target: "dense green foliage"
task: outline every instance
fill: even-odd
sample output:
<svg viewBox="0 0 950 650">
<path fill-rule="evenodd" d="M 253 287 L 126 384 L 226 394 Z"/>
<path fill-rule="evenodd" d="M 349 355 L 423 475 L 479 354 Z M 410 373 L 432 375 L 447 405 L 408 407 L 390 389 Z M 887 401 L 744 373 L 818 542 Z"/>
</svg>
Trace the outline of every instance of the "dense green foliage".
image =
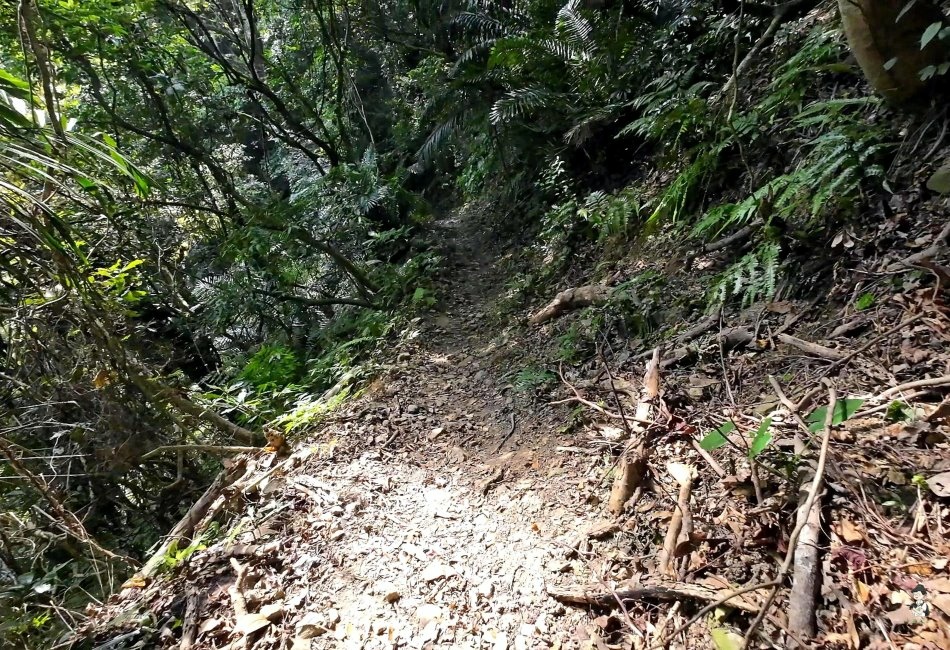
<svg viewBox="0 0 950 650">
<path fill-rule="evenodd" d="M 701 244 L 751 225 L 750 246 L 727 264 L 697 303 L 753 300 L 774 294 L 789 251 L 827 237 L 830 226 L 850 217 L 882 177 L 895 135 L 869 117 L 879 108 L 849 64 L 833 13 L 817 11 L 781 30 L 759 72 L 725 83 L 770 22 L 770 16 L 739 12 L 740 2 L 427 1 L 339 1 L 23 0 L 4 4 L 0 65 L 0 445 L 8 460 L 0 468 L 0 644 L 41 646 L 78 620 L 84 601 L 114 591 L 127 567 L 100 547 L 138 558 L 182 513 L 218 467 L 199 455 L 140 457 L 160 445 L 193 442 L 230 444 L 269 425 L 293 432 L 310 425 L 372 370 L 373 353 L 397 333 L 399 321 L 436 304 L 431 280 L 440 267 L 439 252 L 428 246 L 427 225 L 441 206 L 475 198 L 508 211 L 504 226 L 530 249 L 530 273 L 519 286 L 523 298 L 578 262 L 649 232 L 670 229 Z M 515 379 L 525 391 L 552 378 L 540 370 Z M 565 359 L 577 356 L 575 342 L 563 340 Z"/>
</svg>

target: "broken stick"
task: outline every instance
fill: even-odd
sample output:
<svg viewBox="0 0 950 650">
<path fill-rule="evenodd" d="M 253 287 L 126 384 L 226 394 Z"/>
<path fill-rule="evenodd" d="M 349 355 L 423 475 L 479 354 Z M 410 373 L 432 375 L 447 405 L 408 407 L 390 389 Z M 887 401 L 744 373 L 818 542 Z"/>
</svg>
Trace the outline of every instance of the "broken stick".
<svg viewBox="0 0 950 650">
<path fill-rule="evenodd" d="M 749 641 L 753 638 L 777 595 L 780 587 L 792 564 L 801 553 L 809 570 L 818 564 L 808 564 L 807 554 L 813 552 L 817 555 L 817 546 L 799 551 L 799 542 L 804 530 L 815 521 L 809 519 L 813 508 L 817 505 L 820 513 L 819 493 L 822 487 L 830 443 L 833 416 L 837 405 L 837 391 L 827 378 L 821 381 L 828 389 L 829 399 L 821 445 L 817 462 L 811 482 L 807 489 L 803 485 L 799 495 L 807 494 L 807 499 L 799 506 L 796 526 L 789 538 L 788 551 L 775 579 L 774 586 L 760 611 L 747 630 L 744 639 L 744 646 L 749 648 Z M 806 626 L 814 627 L 814 623 L 809 621 L 804 613 L 809 607 L 812 613 L 808 615 L 814 622 L 815 610 L 815 598 L 813 588 L 803 581 L 809 579 L 804 573 L 799 578 L 797 590 L 794 582 L 789 608 L 790 612 L 796 610 Z M 795 629 L 804 638 L 813 636 L 814 632 L 809 633 L 808 627 L 800 627 Z M 806 532 L 806 540 L 817 540 L 817 530 L 814 535 Z M 794 598 L 798 602 L 791 602 Z"/>
<path fill-rule="evenodd" d="M 640 423 L 651 421 L 655 403 L 659 398 L 659 375 L 661 347 L 657 347 L 653 353 L 653 357 L 646 367 L 641 394 L 630 429 L 632 434 L 640 436 L 640 440 L 635 449 L 626 448 L 620 459 L 620 469 L 614 481 L 608 503 L 608 510 L 616 516 L 622 512 L 625 505 L 639 486 L 647 469 L 647 461 L 652 450 L 648 436 L 648 429 Z"/>
<path fill-rule="evenodd" d="M 677 554 L 677 550 L 688 545 L 688 536 L 692 529 L 692 521 L 689 505 L 692 483 L 696 475 L 696 469 L 690 465 L 678 463 L 669 463 L 668 468 L 669 473 L 679 485 L 679 495 L 677 507 L 673 512 L 663 547 L 658 555 L 657 567 L 660 574 L 675 575 L 675 568 L 671 563 Z M 686 532 L 685 537 L 680 534 Z"/>
<path fill-rule="evenodd" d="M 819 344 L 803 340 L 787 334 L 777 334 L 776 338 L 783 343 L 799 349 L 807 354 L 837 362 L 841 362 L 849 358 L 849 354 L 845 352 L 827 347 Z"/>
</svg>

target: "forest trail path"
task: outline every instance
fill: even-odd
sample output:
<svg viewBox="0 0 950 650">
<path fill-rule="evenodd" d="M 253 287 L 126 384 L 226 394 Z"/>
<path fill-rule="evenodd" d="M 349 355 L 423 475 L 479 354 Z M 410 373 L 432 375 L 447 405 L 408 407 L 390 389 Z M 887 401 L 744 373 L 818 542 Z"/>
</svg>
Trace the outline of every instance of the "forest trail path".
<svg viewBox="0 0 950 650">
<path fill-rule="evenodd" d="M 301 568 L 281 586 L 322 631 L 300 648 L 518 648 L 578 647 L 574 632 L 585 613 L 564 607 L 546 595 L 550 580 L 569 567 L 568 548 L 594 517 L 582 494 L 589 460 L 556 447 L 554 428 L 542 421 L 554 414 L 511 387 L 511 351 L 519 346 L 491 324 L 490 313 L 504 285 L 499 252 L 491 243 L 491 235 L 474 222 L 457 216 L 438 223 L 435 232 L 453 264 L 441 278 L 439 311 L 418 320 L 393 356 L 398 360 L 350 410 L 352 416 L 331 426 L 345 448 L 355 447 L 349 457 L 307 464 L 293 480 L 314 492 L 288 525 L 295 543 L 288 560 Z"/>
</svg>

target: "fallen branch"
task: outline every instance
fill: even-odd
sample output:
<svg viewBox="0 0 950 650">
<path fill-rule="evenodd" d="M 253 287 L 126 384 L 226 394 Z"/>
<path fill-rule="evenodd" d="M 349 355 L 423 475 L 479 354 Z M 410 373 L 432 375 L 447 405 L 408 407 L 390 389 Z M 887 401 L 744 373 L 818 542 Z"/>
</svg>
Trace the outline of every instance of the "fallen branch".
<svg viewBox="0 0 950 650">
<path fill-rule="evenodd" d="M 744 647 L 748 647 L 750 642 L 775 599 L 779 589 L 793 562 L 800 554 L 807 563 L 811 549 L 799 548 L 799 540 L 804 529 L 815 524 L 811 514 L 818 501 L 827 462 L 833 418 L 837 403 L 837 392 L 827 379 L 822 379 L 828 390 L 829 399 L 819 456 L 812 480 L 807 492 L 807 497 L 798 510 L 796 526 L 789 539 L 788 548 L 785 558 L 774 581 L 775 585 L 758 614 L 746 632 L 744 639 Z M 798 596 L 800 602 L 795 606 L 800 609 L 804 606 L 802 599 L 807 597 L 807 584 L 800 581 L 806 576 L 802 575 L 798 584 Z M 813 543 L 817 537 L 818 531 L 806 533 L 805 538 Z M 814 595 L 812 595 L 812 616 L 814 616 Z M 811 636 L 806 630 L 802 629 L 803 634 Z M 813 550 L 817 554 L 817 545 Z"/>
<path fill-rule="evenodd" d="M 202 519 L 220 494 L 243 473 L 246 463 L 242 460 L 236 463 L 232 468 L 223 470 L 200 498 L 168 534 L 162 543 L 136 574 L 128 582 L 133 584 L 140 581 L 144 581 L 151 577 L 163 563 L 165 556 L 172 544 L 183 538 L 192 535 L 197 525 Z"/>
<path fill-rule="evenodd" d="M 849 357 L 848 353 L 811 342 L 786 334 L 779 334 L 775 337 L 781 342 L 796 348 L 810 355 L 838 362 L 842 362 Z"/>
<path fill-rule="evenodd" d="M 693 583 L 671 582 L 663 585 L 643 585 L 635 587 L 622 587 L 611 591 L 598 584 L 584 586 L 563 588 L 548 588 L 548 594 L 557 601 L 567 604 L 597 607 L 612 607 L 618 602 L 650 600 L 674 601 L 689 600 L 697 600 L 705 602 L 717 602 L 719 606 L 726 605 L 746 612 L 755 613 L 760 610 L 756 605 L 740 598 L 745 591 L 741 590 L 730 592 L 723 599 L 723 591 Z M 756 589 L 763 588 L 760 584 Z"/>
<path fill-rule="evenodd" d="M 621 529 L 621 524 L 615 521 L 606 521 L 593 525 L 586 530 L 584 534 L 588 539 L 603 539 L 617 532 Z"/>
<path fill-rule="evenodd" d="M 937 236 L 931 245 L 927 248 L 898 261 L 896 264 L 889 267 L 889 270 L 897 270 L 901 267 L 916 267 L 921 266 L 921 262 L 927 262 L 943 252 L 945 244 L 950 237 L 950 223 L 948 223 Z"/>
<path fill-rule="evenodd" d="M 755 339 L 754 335 L 750 330 L 740 327 L 733 327 L 721 331 L 719 335 L 719 341 L 725 349 L 730 349 L 747 345 Z"/>
<path fill-rule="evenodd" d="M 714 252 L 727 247 L 750 236 L 758 227 L 762 225 L 761 219 L 756 221 L 741 228 L 737 231 L 716 241 L 706 244 L 703 248 L 703 252 L 708 253 Z"/>
<path fill-rule="evenodd" d="M 199 444 L 194 445 L 167 445 L 158 447 L 141 456 L 141 460 L 145 461 L 166 452 L 173 451 L 200 451 L 221 454 L 235 454 L 239 453 L 263 451 L 263 447 L 209 445 Z"/>
<path fill-rule="evenodd" d="M 589 400 L 583 397 L 578 389 L 572 384 L 566 380 L 561 369 L 559 367 L 558 375 L 563 384 L 569 388 L 574 392 L 574 396 L 559 400 L 549 401 L 547 405 L 556 405 L 574 402 L 580 403 L 594 410 L 611 419 L 622 420 L 626 419 L 644 426 L 651 426 L 655 422 L 648 420 L 638 420 L 634 417 L 617 413 L 610 412 L 600 405 Z"/>
<path fill-rule="evenodd" d="M 710 330 L 718 324 L 720 320 L 720 315 L 721 311 L 718 309 L 713 313 L 708 315 L 691 328 L 682 333 L 676 340 L 681 344 L 689 342 Z"/>
<path fill-rule="evenodd" d="M 768 588 L 774 588 L 782 583 L 773 581 L 754 585 L 747 586 L 726 592 L 723 596 L 711 602 L 705 606 L 695 614 L 685 623 L 676 629 L 663 641 L 650 647 L 649 650 L 656 650 L 667 646 L 669 641 L 681 634 L 698 621 L 702 619 L 708 614 L 721 607 L 728 604 L 730 600 L 750 592 Z"/>
<path fill-rule="evenodd" d="M 608 510 L 615 515 L 619 515 L 642 481 L 647 468 L 647 460 L 652 451 L 649 442 L 647 430 L 642 423 L 650 421 L 655 401 L 659 400 L 659 371 L 661 356 L 661 347 L 657 347 L 654 351 L 652 359 L 646 366 L 641 397 L 632 420 L 631 434 L 640 436 L 640 441 L 636 448 L 625 450 L 620 459 L 620 469 L 615 478 L 608 503 Z"/>
<path fill-rule="evenodd" d="M 829 339 L 834 339 L 842 337 L 863 326 L 869 322 L 869 318 L 866 316 L 859 316 L 841 324 L 832 331 L 828 336 Z"/>
<path fill-rule="evenodd" d="M 920 313 L 898 324 L 879 335 L 872 338 L 863 345 L 828 367 L 822 374 L 822 376 L 827 376 L 836 370 L 842 367 L 857 355 L 862 353 L 874 345 L 901 330 L 923 318 L 924 313 Z"/>
<path fill-rule="evenodd" d="M 918 388 L 950 385 L 950 375 L 945 375 L 940 377 L 913 381 L 898 385 L 886 390 L 878 395 L 877 399 L 887 399 L 892 396 L 907 390 Z"/>
<path fill-rule="evenodd" d="M 234 569 L 236 574 L 234 583 L 228 590 L 237 623 L 235 627 L 239 627 L 242 619 L 248 615 L 246 599 L 244 593 L 244 585 L 246 578 L 248 569 L 247 565 L 240 564 L 237 559 L 232 557 L 230 563 Z M 241 637 L 234 642 L 231 643 L 229 647 L 235 649 L 247 647 L 247 634 L 240 630 Z"/>
<path fill-rule="evenodd" d="M 727 473 L 723 467 L 713 458 L 709 452 L 702 448 L 699 441 L 694 438 L 691 438 L 691 445 L 694 449 L 709 465 L 720 478 L 726 477 Z"/>
<path fill-rule="evenodd" d="M 533 325 L 539 325 L 558 317 L 570 311 L 606 302 L 610 294 L 610 288 L 604 285 L 588 285 L 570 289 L 558 293 L 551 302 L 531 317 L 529 322 Z"/>
<path fill-rule="evenodd" d="M 191 650 L 196 641 L 199 629 L 199 608 L 205 598 L 196 591 L 190 589 L 186 601 L 185 615 L 183 619 L 181 640 L 178 645 L 178 650 Z"/>
</svg>

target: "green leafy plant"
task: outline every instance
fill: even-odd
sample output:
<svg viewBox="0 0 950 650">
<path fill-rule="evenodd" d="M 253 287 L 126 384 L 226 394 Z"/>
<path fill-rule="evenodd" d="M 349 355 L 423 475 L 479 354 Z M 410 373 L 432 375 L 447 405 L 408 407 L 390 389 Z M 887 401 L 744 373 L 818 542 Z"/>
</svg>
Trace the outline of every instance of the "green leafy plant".
<svg viewBox="0 0 950 650">
<path fill-rule="evenodd" d="M 534 367 L 526 367 L 517 372 L 513 377 L 511 382 L 516 391 L 521 392 L 526 392 L 535 391 L 544 386 L 552 382 L 557 376 L 553 373 L 546 370 Z"/>
<path fill-rule="evenodd" d="M 753 459 L 762 453 L 768 446 L 772 439 L 771 428 L 772 418 L 765 418 L 759 425 L 750 442 L 748 452 L 749 458 Z M 720 448 L 728 444 L 727 435 L 736 430 L 735 422 L 730 421 L 721 425 L 716 429 L 706 434 L 700 442 L 700 446 L 705 450 L 710 451 Z"/>
<path fill-rule="evenodd" d="M 294 382 L 300 369 L 300 364 L 294 352 L 285 346 L 277 344 L 265 344 L 253 355 L 239 375 L 240 378 L 250 383 L 259 390 L 265 391 L 286 386 Z"/>
<path fill-rule="evenodd" d="M 728 421 L 705 435 L 700 442 L 700 446 L 707 451 L 718 449 L 728 444 L 727 435 L 737 430 L 733 421 Z M 761 423 L 752 437 L 748 452 L 750 458 L 754 458 L 762 453 L 772 441 L 771 429 L 772 423 L 772 418 L 765 418 Z M 851 418 L 864 403 L 863 399 L 841 399 L 836 402 L 835 410 L 832 416 L 832 426 L 836 426 Z M 824 427 L 828 406 L 816 409 L 805 418 L 811 432 L 821 431 Z"/>
<path fill-rule="evenodd" d="M 836 403 L 831 422 L 832 426 L 837 426 L 854 416 L 865 400 L 854 398 L 849 399 L 839 399 Z M 828 407 L 824 406 L 817 409 L 807 416 L 805 419 L 809 426 L 809 431 L 814 432 L 818 432 L 824 429 Z"/>
<path fill-rule="evenodd" d="M 427 309 L 437 305 L 437 299 L 431 290 L 429 290 L 423 287 L 417 287 L 412 295 L 411 303 L 415 308 Z"/>
<path fill-rule="evenodd" d="M 861 311 L 868 309 L 875 304 L 875 298 L 874 294 L 870 293 L 863 293 L 855 302 L 855 306 L 856 310 Z"/>
<path fill-rule="evenodd" d="M 166 551 L 162 558 L 162 569 L 165 571 L 172 571 L 179 565 L 184 562 L 196 552 L 207 548 L 202 537 L 193 541 L 187 546 L 181 549 L 178 548 L 178 540 L 173 540 Z"/>
<path fill-rule="evenodd" d="M 701 447 L 708 452 L 722 447 L 729 443 L 726 436 L 736 430 L 735 424 L 731 421 L 724 423 L 704 436 L 700 442 Z"/>
<path fill-rule="evenodd" d="M 903 402 L 899 401 L 894 401 L 889 404 L 885 413 L 885 419 L 891 422 L 897 422 L 910 420 L 913 416 L 913 411 L 910 406 Z"/>
</svg>

